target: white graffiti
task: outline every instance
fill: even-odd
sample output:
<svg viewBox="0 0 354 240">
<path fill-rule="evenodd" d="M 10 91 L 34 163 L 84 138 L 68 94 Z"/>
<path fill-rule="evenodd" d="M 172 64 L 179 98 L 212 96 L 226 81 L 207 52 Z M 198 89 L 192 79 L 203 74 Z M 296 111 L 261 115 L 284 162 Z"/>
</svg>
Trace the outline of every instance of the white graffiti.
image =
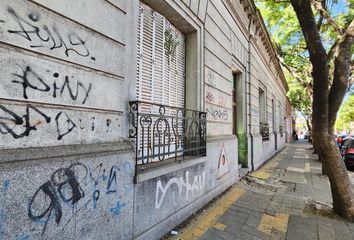
<svg viewBox="0 0 354 240">
<path fill-rule="evenodd" d="M 189 194 L 193 194 L 197 193 L 203 189 L 205 182 L 205 171 L 201 174 L 195 176 L 193 180 L 192 184 L 190 184 L 189 177 L 189 171 L 185 171 L 185 177 L 178 177 L 180 178 L 175 177 L 170 179 L 165 186 L 163 186 L 161 180 L 157 181 L 156 187 L 155 208 L 158 209 L 160 208 L 169 189 L 172 185 L 176 185 L 178 190 L 178 194 L 179 198 L 181 196 L 184 189 L 185 189 L 185 197 L 188 202 L 189 196 Z"/>
</svg>

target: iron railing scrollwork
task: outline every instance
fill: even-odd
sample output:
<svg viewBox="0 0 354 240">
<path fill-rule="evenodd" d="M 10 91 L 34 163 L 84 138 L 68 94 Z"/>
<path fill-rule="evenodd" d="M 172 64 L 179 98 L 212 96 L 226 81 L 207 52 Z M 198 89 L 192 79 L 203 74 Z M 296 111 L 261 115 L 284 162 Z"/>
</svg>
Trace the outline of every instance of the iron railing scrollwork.
<svg viewBox="0 0 354 240">
<path fill-rule="evenodd" d="M 157 104 L 138 101 L 129 102 L 130 124 L 129 134 L 130 138 L 134 138 L 136 146 L 136 165 L 142 165 L 172 159 L 179 161 L 183 160 L 187 156 L 206 156 L 206 112 L 203 112 Z"/>
<path fill-rule="evenodd" d="M 264 141 L 268 141 L 269 139 L 269 124 L 267 123 L 260 122 L 260 133 L 262 136 L 262 140 Z"/>
</svg>

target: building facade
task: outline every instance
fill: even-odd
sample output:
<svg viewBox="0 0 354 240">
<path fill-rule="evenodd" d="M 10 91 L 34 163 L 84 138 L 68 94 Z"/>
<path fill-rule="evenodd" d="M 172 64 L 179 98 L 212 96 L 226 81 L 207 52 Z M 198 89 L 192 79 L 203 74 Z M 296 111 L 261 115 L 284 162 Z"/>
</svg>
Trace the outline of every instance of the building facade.
<svg viewBox="0 0 354 240">
<path fill-rule="evenodd" d="M 94 0 L 90 1 L 18 0 L 1 0 L 0 5 L 0 86 L 0 239 L 158 239 L 240 179 L 239 169 L 255 170 L 284 147 L 288 138 L 291 121 L 287 97 L 287 84 L 262 19 L 252 0 Z"/>
</svg>

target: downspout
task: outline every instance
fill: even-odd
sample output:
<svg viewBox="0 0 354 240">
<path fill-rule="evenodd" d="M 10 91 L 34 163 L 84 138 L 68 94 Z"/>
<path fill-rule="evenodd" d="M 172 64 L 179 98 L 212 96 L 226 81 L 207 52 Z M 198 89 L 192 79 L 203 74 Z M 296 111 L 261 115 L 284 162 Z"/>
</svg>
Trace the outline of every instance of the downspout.
<svg viewBox="0 0 354 240">
<path fill-rule="evenodd" d="M 254 155 L 253 150 L 254 152 L 253 140 L 252 129 L 251 122 L 252 124 L 251 117 L 251 110 L 250 112 L 251 106 L 251 71 L 250 73 L 251 65 L 251 42 L 252 34 L 250 33 L 251 29 L 251 25 L 252 21 L 250 17 L 249 21 L 248 30 L 249 37 L 248 35 L 248 67 L 247 71 L 248 81 L 248 95 L 249 99 L 248 106 L 249 104 L 248 111 L 249 120 L 248 122 L 250 139 L 251 149 L 250 154 L 251 152 L 251 170 L 254 171 Z"/>
</svg>

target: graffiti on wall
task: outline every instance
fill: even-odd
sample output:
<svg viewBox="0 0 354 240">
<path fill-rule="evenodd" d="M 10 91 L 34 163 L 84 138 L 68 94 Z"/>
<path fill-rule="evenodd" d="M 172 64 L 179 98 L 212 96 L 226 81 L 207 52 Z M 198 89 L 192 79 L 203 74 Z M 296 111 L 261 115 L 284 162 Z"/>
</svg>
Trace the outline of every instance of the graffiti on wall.
<svg viewBox="0 0 354 240">
<path fill-rule="evenodd" d="M 82 104 L 85 104 L 91 90 L 92 84 L 90 83 L 86 85 L 80 81 L 72 81 L 69 76 L 66 75 L 62 76 L 56 72 L 53 75 L 53 79 L 49 80 L 41 76 L 29 66 L 22 67 L 20 66 L 22 74 L 13 73 L 12 75 L 16 78 L 10 82 L 21 85 L 24 99 L 28 99 L 28 91 L 30 90 L 49 93 L 49 97 L 53 97 L 53 98 L 69 96 L 73 101 L 78 101 Z M 58 83 L 61 82 L 61 84 Z"/>
<path fill-rule="evenodd" d="M 90 57 L 90 52 L 86 45 L 86 41 L 75 32 L 71 32 L 66 35 L 63 35 L 58 27 L 54 23 L 51 27 L 43 23 L 41 14 L 36 11 L 32 11 L 27 14 L 27 16 L 23 16 L 17 12 L 13 7 L 7 6 L 7 12 L 11 17 L 16 24 L 16 28 L 6 30 L 10 34 L 14 34 L 18 36 L 27 40 L 29 44 L 30 48 L 45 48 L 54 51 L 54 50 L 63 51 L 68 58 L 71 53 L 82 57 L 89 57 L 94 61 L 97 60 L 92 56 Z M 3 24 L 7 21 L 2 20 Z"/>
<path fill-rule="evenodd" d="M 81 132 L 85 129 L 92 132 L 95 131 L 97 123 L 106 127 L 104 131 L 108 133 L 112 131 L 113 123 L 120 127 L 120 122 L 118 118 L 111 116 L 102 120 L 104 122 L 98 122 L 95 117 L 86 118 L 83 116 L 74 118 L 75 113 L 62 109 L 55 112 L 52 111 L 48 112 L 32 104 L 27 104 L 22 109 L 16 108 L 16 109 L 0 104 L 0 134 L 6 135 L 7 134 L 11 136 L 15 139 L 29 137 L 31 133 L 40 127 L 51 123 L 51 127 L 54 127 L 57 134 L 56 139 L 61 140 L 67 135 L 76 130 Z M 41 93 L 47 92 L 49 97 L 54 98 L 69 99 L 73 102 L 77 102 L 77 104 L 84 105 L 89 97 L 92 90 L 92 84 L 72 80 L 73 76 L 70 77 L 64 74 L 63 75 L 57 72 L 53 73 L 52 78 L 44 77 L 28 65 L 22 67 L 18 65 L 20 69 L 20 73 L 13 73 L 14 78 L 10 83 L 14 85 L 20 85 L 23 99 L 29 99 L 29 94 L 35 95 L 37 91 Z M 8 87 L 11 88 L 10 84 Z"/>
<path fill-rule="evenodd" d="M 219 106 L 224 107 L 226 106 L 226 97 L 220 94 L 217 95 L 219 96 L 215 96 L 215 95 L 211 90 L 207 90 L 206 93 L 206 100 L 207 102 L 215 104 Z"/>
<path fill-rule="evenodd" d="M 208 84 L 213 87 L 216 87 L 216 83 L 215 74 L 213 72 L 209 71 L 208 72 L 206 80 L 208 81 L 206 81 L 207 83 Z"/>
<path fill-rule="evenodd" d="M 224 145 L 223 145 L 221 149 L 221 150 L 218 163 L 218 172 L 217 179 L 220 179 L 226 175 L 230 172 L 230 169 L 226 152 Z"/>
<path fill-rule="evenodd" d="M 227 121 L 229 118 L 229 114 L 227 109 L 218 108 L 214 106 L 208 105 L 206 108 L 208 114 L 207 115 L 210 119 L 214 120 L 218 120 Z"/>
<path fill-rule="evenodd" d="M 156 184 L 155 207 L 157 209 L 159 209 L 163 203 L 166 195 L 170 192 L 170 194 L 174 193 L 172 188 L 175 187 L 178 191 L 178 197 L 180 200 L 184 194 L 185 200 L 188 201 L 190 197 L 202 191 L 204 187 L 205 183 L 205 170 L 200 174 L 191 177 L 188 170 L 186 171 L 184 177 L 174 177 L 170 179 L 164 186 L 160 179 Z"/>
<path fill-rule="evenodd" d="M 211 91 L 207 91 L 206 96 L 206 100 L 209 102 L 213 103 L 215 101 L 215 97 Z"/>
<path fill-rule="evenodd" d="M 34 193 L 29 200 L 27 208 L 27 213 L 28 217 L 32 222 L 37 223 L 41 230 L 42 236 L 50 223 L 63 231 L 71 222 L 76 221 L 76 216 L 82 211 L 95 210 L 98 206 L 101 199 L 107 197 L 111 197 L 109 201 L 109 206 L 105 201 L 104 206 L 111 215 L 116 219 L 120 214 L 122 209 L 126 206 L 127 202 L 122 202 L 119 192 L 126 193 L 131 190 L 126 188 L 118 187 L 119 183 L 118 174 L 123 173 L 132 176 L 133 170 L 130 164 L 127 162 L 121 167 L 115 164 L 108 168 L 104 167 L 102 163 L 93 168 L 81 163 L 74 163 L 67 167 L 60 168 L 53 172 L 49 177 Z"/>
<path fill-rule="evenodd" d="M 258 116 L 258 108 L 252 105 L 251 104 L 250 111 L 252 115 Z"/>
<path fill-rule="evenodd" d="M 11 138 L 18 139 L 28 137 L 35 131 L 46 125 L 51 128 L 55 128 L 56 136 L 56 140 L 62 140 L 67 135 L 75 131 L 76 133 L 81 132 L 85 129 L 92 132 L 97 132 L 96 128 L 96 124 L 105 125 L 105 129 L 99 128 L 102 131 L 107 133 L 112 131 L 112 122 L 120 127 L 120 118 L 109 118 L 101 120 L 102 122 L 98 122 L 95 117 L 87 118 L 82 118 L 85 116 L 77 116 L 73 117 L 73 112 L 63 110 L 57 111 L 59 112 L 48 111 L 48 113 L 44 110 L 37 107 L 31 104 L 27 104 L 23 109 L 12 109 L 8 106 L 0 105 L 0 134 L 13 136 Z"/>
</svg>

